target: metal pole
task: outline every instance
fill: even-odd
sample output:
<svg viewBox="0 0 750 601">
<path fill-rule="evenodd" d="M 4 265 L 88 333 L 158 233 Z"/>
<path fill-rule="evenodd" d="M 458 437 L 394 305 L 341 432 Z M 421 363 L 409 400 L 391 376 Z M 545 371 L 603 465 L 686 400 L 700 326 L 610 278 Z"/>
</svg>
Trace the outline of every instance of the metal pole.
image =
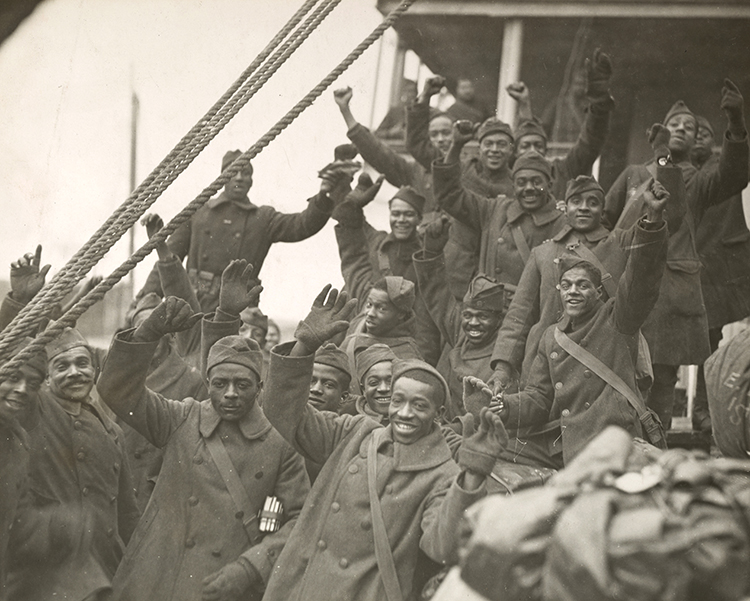
<svg viewBox="0 0 750 601">
<path fill-rule="evenodd" d="M 139 100 L 135 91 L 131 91 L 131 121 L 130 144 L 130 172 L 129 191 L 132 192 L 136 188 L 137 182 L 137 168 L 136 164 L 137 158 L 137 127 L 139 112 Z M 135 251 L 135 224 L 130 228 L 129 235 L 129 256 L 133 255 Z M 135 283 L 134 272 L 132 269 L 129 275 L 129 282 L 131 290 L 131 297 L 135 295 Z"/>
</svg>

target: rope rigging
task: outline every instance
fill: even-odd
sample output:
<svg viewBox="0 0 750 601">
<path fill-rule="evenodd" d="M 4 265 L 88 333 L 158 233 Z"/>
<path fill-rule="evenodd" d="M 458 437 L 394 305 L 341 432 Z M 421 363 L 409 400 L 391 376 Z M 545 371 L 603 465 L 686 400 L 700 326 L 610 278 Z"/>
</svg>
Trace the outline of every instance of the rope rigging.
<svg viewBox="0 0 750 601">
<path fill-rule="evenodd" d="M 223 100 L 228 96 L 233 99 L 235 92 L 231 89 L 237 86 L 245 103 L 331 11 L 341 0 L 325 0 L 298 30 L 301 41 L 294 40 L 279 48 L 277 60 L 271 59 L 258 74 L 243 83 L 245 75 L 256 70 L 253 64 L 262 62 L 261 55 L 270 56 L 272 44 L 286 37 L 284 30 L 290 31 L 318 0 L 308 0 L 225 94 L 181 141 L 128 199 L 115 212 L 64 268 L 65 277 L 58 275 L 50 281 L 38 295 L 39 299 L 29 304 L 0 335 L 0 361 L 5 363 L 0 371 L 0 381 L 5 379 L 62 332 L 64 328 L 75 323 L 86 310 L 101 300 L 107 292 L 149 254 L 159 244 L 184 223 L 228 182 L 237 171 L 244 168 L 306 109 L 413 4 L 414 0 L 404 0 L 321 81 L 216 179 L 185 207 L 160 231 L 20 352 L 9 361 L 12 352 L 20 341 L 36 328 L 48 306 L 60 299 L 95 265 L 104 253 L 132 226 L 155 201 L 158 195 L 151 200 L 151 191 L 169 180 L 159 194 L 180 174 L 172 175 L 180 166 L 184 170 L 194 157 L 188 158 L 195 147 L 190 146 L 193 131 L 204 132 L 206 128 L 211 136 L 206 145 L 241 107 L 226 109 L 221 118 L 216 117 L 226 104 Z M 207 127 L 216 120 L 216 125 Z"/>
</svg>

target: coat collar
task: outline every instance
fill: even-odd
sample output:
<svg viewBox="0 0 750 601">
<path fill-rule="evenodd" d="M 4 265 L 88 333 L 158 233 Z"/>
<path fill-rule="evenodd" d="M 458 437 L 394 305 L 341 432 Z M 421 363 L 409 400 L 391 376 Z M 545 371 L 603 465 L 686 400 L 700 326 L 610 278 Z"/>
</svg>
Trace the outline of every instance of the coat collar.
<svg viewBox="0 0 750 601">
<path fill-rule="evenodd" d="M 231 200 L 224 194 L 226 193 L 222 191 L 219 195 L 208 200 L 206 204 L 211 209 L 226 203 L 231 203 L 238 208 L 247 211 L 258 210 L 257 206 L 250 202 L 246 195 L 242 201 L 235 201 Z"/>
<path fill-rule="evenodd" d="M 383 416 L 375 412 L 367 405 L 366 400 L 364 396 L 357 396 L 355 403 L 355 408 L 358 414 L 364 415 L 384 425 L 388 425 L 388 420 L 387 416 Z"/>
<path fill-rule="evenodd" d="M 535 226 L 540 227 L 550 223 L 558 219 L 561 214 L 556 208 L 556 204 L 555 199 L 550 196 L 548 203 L 535 212 L 531 213 L 524 211 L 517 199 L 513 199 L 509 205 L 507 211 L 507 219 L 509 223 L 513 223 L 525 215 L 531 216 Z"/>
<path fill-rule="evenodd" d="M 590 232 L 582 233 L 576 231 L 571 228 L 569 224 L 567 224 L 551 239 L 559 244 L 565 242 L 568 236 L 580 238 L 582 237 L 592 243 L 599 242 L 608 236 L 610 232 L 607 229 L 600 225 L 597 229 Z"/>
<path fill-rule="evenodd" d="M 98 419 L 109 433 L 116 434 L 113 421 L 98 404 L 95 398 L 91 395 L 81 403 L 67 400 L 53 393 L 49 390 L 49 396 L 51 396 L 64 412 L 73 417 L 76 417 L 80 415 L 84 405 Z M 44 399 L 40 398 L 40 403 L 39 410 L 44 411 Z"/>
<path fill-rule="evenodd" d="M 391 424 L 386 427 L 372 430 L 372 436 L 376 437 L 377 445 L 379 451 L 384 445 L 393 445 L 394 471 L 420 471 L 432 469 L 452 459 L 451 453 L 440 428 L 435 424 L 430 433 L 413 444 L 405 445 L 394 441 Z M 366 457 L 370 437 L 366 437 L 359 449 L 362 457 Z"/>
<path fill-rule="evenodd" d="M 256 401 L 250 411 L 238 422 L 239 428 L 244 437 L 249 440 L 253 440 L 259 438 L 268 433 L 272 426 L 265 416 L 256 399 Z M 210 398 L 201 402 L 199 431 L 204 438 L 210 437 L 220 423 L 221 419 L 212 406 Z"/>
</svg>

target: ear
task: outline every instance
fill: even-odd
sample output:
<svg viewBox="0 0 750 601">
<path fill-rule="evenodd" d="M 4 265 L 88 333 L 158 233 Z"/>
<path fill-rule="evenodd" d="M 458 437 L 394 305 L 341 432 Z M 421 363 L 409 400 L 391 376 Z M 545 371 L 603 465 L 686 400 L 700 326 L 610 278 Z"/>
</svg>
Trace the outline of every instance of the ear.
<svg viewBox="0 0 750 601">
<path fill-rule="evenodd" d="M 601 298 L 603 294 L 603 286 L 601 285 L 596 289 L 597 293 L 597 298 L 601 299 Z"/>
<path fill-rule="evenodd" d="M 445 402 L 438 410 L 434 421 L 439 424 L 443 419 L 444 416 L 446 412 L 446 409 Z"/>
</svg>

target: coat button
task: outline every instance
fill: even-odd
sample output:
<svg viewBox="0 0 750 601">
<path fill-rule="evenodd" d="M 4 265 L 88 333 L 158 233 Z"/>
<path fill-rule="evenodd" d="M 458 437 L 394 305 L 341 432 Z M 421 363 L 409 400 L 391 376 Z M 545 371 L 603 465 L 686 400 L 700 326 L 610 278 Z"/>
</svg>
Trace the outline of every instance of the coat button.
<svg viewBox="0 0 750 601">
<path fill-rule="evenodd" d="M 87 496 L 89 492 L 89 489 L 87 487 L 83 487 L 82 491 L 81 491 L 83 496 Z"/>
<path fill-rule="evenodd" d="M 550 354 L 550 357 L 553 359 L 557 359 L 559 355 L 558 354 L 556 351 L 552 351 Z"/>
<path fill-rule="evenodd" d="M 189 505 L 194 506 L 196 506 L 199 502 L 198 498 L 194 496 L 190 496 L 188 500 Z"/>
<path fill-rule="evenodd" d="M 349 563 L 347 559 L 343 558 L 339 561 L 339 564 L 342 569 L 346 569 L 348 567 Z"/>
<path fill-rule="evenodd" d="M 236 232 L 234 235 L 235 238 L 239 239 L 241 235 L 241 233 L 240 232 Z"/>
<path fill-rule="evenodd" d="M 213 557 L 217 557 L 217 558 L 221 556 L 221 550 L 213 550 L 211 553 Z"/>
<path fill-rule="evenodd" d="M 243 511 L 239 511 L 235 514 L 235 518 L 239 520 L 243 519 L 244 515 L 244 513 Z"/>
<path fill-rule="evenodd" d="M 75 421 L 74 424 L 74 428 L 77 430 L 81 430 L 82 426 L 82 422 L 78 421 Z"/>
<path fill-rule="evenodd" d="M 568 417 L 570 414 L 570 410 L 568 409 L 564 409 L 562 412 L 562 416 L 564 417 Z"/>
<path fill-rule="evenodd" d="M 195 541 L 191 538 L 186 540 L 185 546 L 188 548 L 193 548 L 195 545 Z"/>
<path fill-rule="evenodd" d="M 77 454 L 77 458 L 79 461 L 83 461 L 85 458 L 85 453 L 82 451 Z"/>
<path fill-rule="evenodd" d="M 135 459 L 140 459 L 142 456 L 141 452 L 139 451 L 135 451 L 134 454 Z"/>
<path fill-rule="evenodd" d="M 590 403 L 589 402 L 585 402 L 584 405 L 585 408 L 589 408 L 590 407 Z"/>
<path fill-rule="evenodd" d="M 500 237 L 497 239 L 497 243 L 499 244 L 503 244 L 504 242 L 504 238 Z"/>
<path fill-rule="evenodd" d="M 593 373 L 589 370 L 585 370 L 583 375 L 584 375 L 585 378 L 591 378 L 592 374 Z"/>
<path fill-rule="evenodd" d="M 263 471 L 260 471 L 256 473 L 254 477 L 257 479 L 261 479 L 263 476 Z"/>
<path fill-rule="evenodd" d="M 117 463 L 114 463 L 113 468 L 115 472 L 119 471 L 120 467 L 119 463 L 115 462 Z"/>
<path fill-rule="evenodd" d="M 319 540 L 317 544 L 318 548 L 321 550 L 325 550 L 327 545 L 326 544 L 324 540 Z"/>
<path fill-rule="evenodd" d="M 392 484 L 391 486 L 390 484 L 386 486 L 385 491 L 386 494 L 391 494 L 393 489 Z"/>
<path fill-rule="evenodd" d="M 555 385 L 555 389 L 559 390 L 563 387 L 563 383 L 561 382 L 557 382 Z"/>
<path fill-rule="evenodd" d="M 109 528 L 106 532 L 107 537 L 112 538 L 114 535 L 114 530 L 111 528 Z"/>
<path fill-rule="evenodd" d="M 365 519 L 365 520 L 362 521 L 360 525 L 362 529 L 363 530 L 367 531 L 370 530 L 371 526 L 371 525 L 370 521 Z"/>
<path fill-rule="evenodd" d="M 201 465 L 203 462 L 203 458 L 199 456 L 193 458 L 193 463 L 197 465 Z"/>
<path fill-rule="evenodd" d="M 359 469 L 360 468 L 356 465 L 350 465 L 348 469 L 349 473 L 354 474 L 358 473 Z"/>
<path fill-rule="evenodd" d="M 339 511 L 340 509 L 340 504 L 337 502 L 333 502 L 331 508 L 334 513 Z"/>
</svg>

